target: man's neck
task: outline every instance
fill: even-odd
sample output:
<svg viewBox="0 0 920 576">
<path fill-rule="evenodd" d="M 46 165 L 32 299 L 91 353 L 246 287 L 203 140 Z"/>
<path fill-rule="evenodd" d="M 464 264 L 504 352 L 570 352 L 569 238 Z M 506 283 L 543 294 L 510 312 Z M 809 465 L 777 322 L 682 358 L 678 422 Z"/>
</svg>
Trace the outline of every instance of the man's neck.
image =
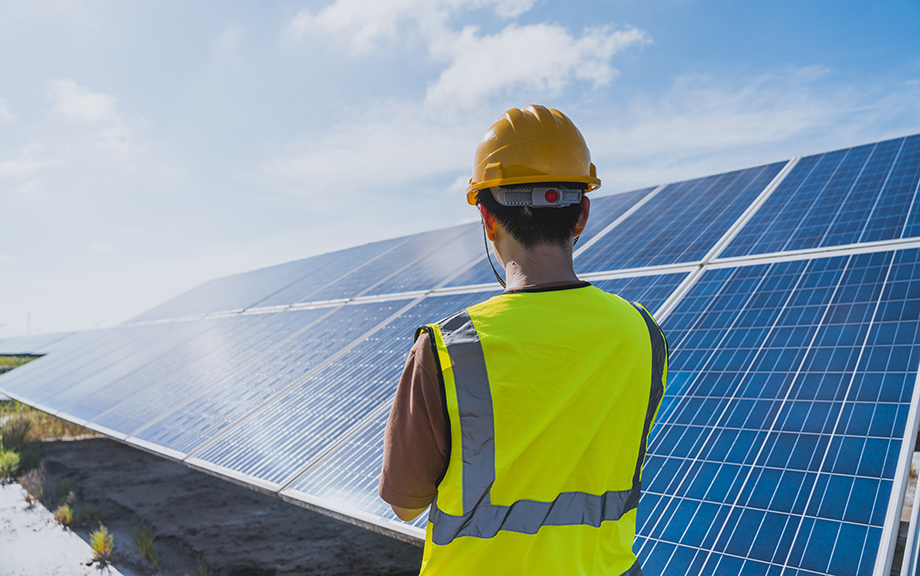
<svg viewBox="0 0 920 576">
<path fill-rule="evenodd" d="M 506 289 L 513 289 L 529 286 L 537 286 L 551 284 L 562 284 L 579 281 L 573 269 L 572 248 L 555 245 L 539 245 L 533 248 L 526 248 L 516 243 L 516 246 L 502 246 L 500 261 L 506 270 Z"/>
</svg>

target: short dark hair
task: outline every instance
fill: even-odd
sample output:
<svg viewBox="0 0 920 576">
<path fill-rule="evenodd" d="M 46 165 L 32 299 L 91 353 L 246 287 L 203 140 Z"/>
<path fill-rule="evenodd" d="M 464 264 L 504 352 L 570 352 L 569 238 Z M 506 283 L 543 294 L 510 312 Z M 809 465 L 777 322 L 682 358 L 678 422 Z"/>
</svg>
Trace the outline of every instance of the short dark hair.
<svg viewBox="0 0 920 576">
<path fill-rule="evenodd" d="M 478 203 L 485 207 L 508 232 L 519 242 L 527 248 L 532 248 L 542 244 L 553 244 L 565 247 L 574 234 L 576 226 L 582 212 L 580 203 L 562 207 L 544 207 L 536 208 L 525 206 L 508 207 L 498 203 L 489 189 L 478 190 Z"/>
</svg>

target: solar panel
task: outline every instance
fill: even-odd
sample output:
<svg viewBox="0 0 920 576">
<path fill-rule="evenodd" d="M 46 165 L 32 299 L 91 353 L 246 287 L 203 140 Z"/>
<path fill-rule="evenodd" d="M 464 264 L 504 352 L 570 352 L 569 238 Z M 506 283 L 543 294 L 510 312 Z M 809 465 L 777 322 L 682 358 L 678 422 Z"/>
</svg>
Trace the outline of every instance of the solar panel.
<svg viewBox="0 0 920 576">
<path fill-rule="evenodd" d="M 221 348 L 231 348 L 234 340 L 248 333 L 255 325 L 269 320 L 269 316 L 238 315 L 211 319 L 204 322 L 195 322 L 206 326 L 207 330 L 135 371 L 123 376 L 109 377 L 81 396 L 67 392 L 73 401 L 69 405 L 61 401 L 61 409 L 69 415 L 86 423 L 93 420 L 118 405 L 126 402 L 173 375 L 179 375 L 177 380 L 184 382 L 193 381 L 188 372 L 206 374 L 211 373 L 212 366 L 195 364 Z M 161 389 L 151 397 L 144 398 L 149 409 L 162 405 Z M 120 426 L 113 426 L 117 429 L 122 430 Z"/>
<path fill-rule="evenodd" d="M 776 567 L 791 567 L 821 574 L 872 574 L 886 519 L 896 511 L 896 473 L 904 439 L 914 436 L 917 422 L 907 425 L 920 355 L 920 250 L 915 249 L 707 271 L 663 323 L 672 345 L 670 384 L 650 446 L 643 481 L 646 493 L 640 512 L 638 547 L 647 572 L 665 574 L 766 574 Z"/>
<path fill-rule="evenodd" d="M 460 295 L 428 298 L 416 304 L 361 341 L 346 353 L 313 373 L 247 419 L 229 434 L 210 444 L 207 449 L 196 453 L 195 464 L 209 463 L 250 477 L 278 489 L 330 444 L 386 403 L 391 402 L 416 328 L 428 322 L 439 319 L 484 299 L 483 293 Z"/>
<path fill-rule="evenodd" d="M 768 165 L 668 185 L 623 222 L 605 235 L 602 241 L 596 243 L 576 258 L 576 272 L 583 273 L 671 264 L 701 260 L 712 247 L 780 172 L 786 163 L 776 163 Z"/>
<path fill-rule="evenodd" d="M 329 313 L 332 309 L 314 309 L 271 315 L 239 316 L 242 325 L 228 325 L 225 331 L 211 332 L 212 337 L 203 341 L 179 362 L 165 366 L 146 378 L 120 383 L 119 389 L 101 390 L 98 394 L 98 404 L 90 397 L 71 408 L 87 421 L 87 426 L 121 438 L 129 436 L 140 428 L 153 425 L 159 418 L 208 390 L 213 386 L 241 370 L 298 332 L 308 328 L 315 321 Z"/>
<path fill-rule="evenodd" d="M 187 454 L 276 395 L 284 392 L 312 370 L 326 361 L 405 306 L 410 301 L 388 301 L 341 307 L 324 317 L 312 327 L 281 343 L 259 359 L 195 395 L 163 417 L 133 434 L 134 438 L 171 451 Z"/>
<path fill-rule="evenodd" d="M 316 301 L 325 299 L 312 296 L 317 292 L 339 281 L 347 286 L 349 276 L 360 274 L 363 267 L 373 264 L 393 250 L 407 242 L 410 238 L 405 237 L 397 239 L 367 244 L 348 251 L 343 257 L 336 260 L 328 266 L 273 294 L 260 301 L 253 303 L 251 307 L 287 306 L 301 302 Z"/>
<path fill-rule="evenodd" d="M 863 146 L 806 157 L 800 161 L 722 255 L 728 257 L 915 237 L 920 233 L 917 223 L 918 183 L 920 179 L 920 136 L 911 136 Z"/>
<path fill-rule="evenodd" d="M 351 298 L 369 293 L 384 293 L 375 289 L 384 281 L 390 280 L 389 287 L 399 283 L 399 278 L 408 270 L 417 274 L 423 271 L 422 267 L 415 266 L 416 262 L 430 256 L 444 247 L 451 244 L 457 236 L 466 231 L 462 226 L 453 228 L 414 235 L 387 254 L 386 258 L 378 259 L 345 276 L 339 280 L 309 295 L 310 301 L 318 301 Z M 423 288 L 431 288 L 445 277 L 422 278 Z"/>
<path fill-rule="evenodd" d="M 407 267 L 398 270 L 362 294 L 363 296 L 429 290 L 438 287 L 456 274 L 484 257 L 484 248 L 482 244 L 482 230 L 479 223 L 458 226 L 457 234 L 433 251 L 428 252 L 424 257 L 413 262 Z"/>
<path fill-rule="evenodd" d="M 590 223 L 575 252 L 575 271 L 595 285 L 655 310 L 672 345 L 669 386 L 648 450 L 636 548 L 647 574 L 883 574 L 891 558 L 917 424 L 920 323 L 920 136 L 913 136 L 594 199 Z M 302 504 L 331 512 L 404 539 L 422 539 L 425 517 L 403 524 L 376 495 L 386 416 L 415 329 L 489 296 L 499 289 L 484 254 L 480 223 L 379 242 L 211 281 L 113 329 L 0 340 L 0 353 L 43 353 L 47 355 L 0 377 L 0 391 L 116 438 Z M 914 525 L 907 558 L 917 558 L 920 539 Z"/>
<path fill-rule="evenodd" d="M 41 354 L 45 354 L 51 351 L 59 342 L 74 334 L 71 332 L 64 332 L 31 336 L 4 338 L 0 340 L 0 355 Z"/>
<path fill-rule="evenodd" d="M 231 302 L 281 278 L 285 278 L 303 264 L 299 261 L 238 274 L 210 281 L 155 308 L 128 321 L 128 323 L 137 323 L 189 316 L 195 316 L 218 310 L 228 310 L 224 306 Z"/>
</svg>

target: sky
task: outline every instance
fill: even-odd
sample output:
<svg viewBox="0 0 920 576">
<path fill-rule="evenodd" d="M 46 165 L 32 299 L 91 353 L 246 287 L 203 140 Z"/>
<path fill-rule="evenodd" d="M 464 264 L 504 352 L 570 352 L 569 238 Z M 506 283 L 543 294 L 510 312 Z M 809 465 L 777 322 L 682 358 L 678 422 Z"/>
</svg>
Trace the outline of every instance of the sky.
<svg viewBox="0 0 920 576">
<path fill-rule="evenodd" d="M 560 109 L 583 131 L 603 184 L 598 194 L 616 193 L 920 132 L 920 0 L 791 0 L 753 1 L 701 0 L 310 0 L 301 2 L 44 0 L 0 1 L 0 337 L 113 326 L 210 279 L 347 247 L 476 220 L 463 195 L 477 141 L 505 109 L 536 103 Z"/>
</svg>

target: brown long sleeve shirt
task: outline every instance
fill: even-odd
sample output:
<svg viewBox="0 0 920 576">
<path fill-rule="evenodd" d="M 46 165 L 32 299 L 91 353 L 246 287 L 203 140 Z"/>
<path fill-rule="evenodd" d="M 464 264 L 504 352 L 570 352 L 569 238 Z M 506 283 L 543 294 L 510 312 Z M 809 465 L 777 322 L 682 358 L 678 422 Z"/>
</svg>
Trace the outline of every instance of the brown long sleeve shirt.
<svg viewBox="0 0 920 576">
<path fill-rule="evenodd" d="M 440 390 L 439 377 L 427 334 L 422 332 L 411 349 L 402 375 L 386 429 L 384 459 L 378 493 L 383 500 L 392 505 L 403 508 L 416 509 L 426 507 L 435 498 L 438 483 L 446 467 L 448 446 L 446 423 Z"/>
</svg>

